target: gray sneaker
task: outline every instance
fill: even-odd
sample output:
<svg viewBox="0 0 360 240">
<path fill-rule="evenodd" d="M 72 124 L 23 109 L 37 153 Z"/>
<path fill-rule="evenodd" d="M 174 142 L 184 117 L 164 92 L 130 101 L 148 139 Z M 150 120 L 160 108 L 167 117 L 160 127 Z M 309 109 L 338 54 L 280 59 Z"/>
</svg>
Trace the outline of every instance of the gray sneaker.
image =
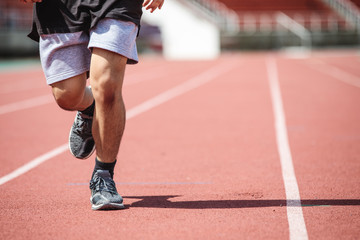
<svg viewBox="0 0 360 240">
<path fill-rule="evenodd" d="M 77 112 L 73 125 L 70 131 L 69 140 L 69 149 L 73 156 L 80 159 L 86 159 L 91 156 L 95 149 L 95 143 L 92 134 L 92 125 L 93 117 L 84 114 L 80 112 Z"/>
<path fill-rule="evenodd" d="M 90 200 L 92 206 L 92 210 L 108 210 L 113 209 L 113 210 L 125 208 L 123 204 L 123 198 L 119 195 L 115 186 L 115 183 L 112 178 L 108 170 L 97 170 L 90 182 L 91 195 Z"/>
</svg>

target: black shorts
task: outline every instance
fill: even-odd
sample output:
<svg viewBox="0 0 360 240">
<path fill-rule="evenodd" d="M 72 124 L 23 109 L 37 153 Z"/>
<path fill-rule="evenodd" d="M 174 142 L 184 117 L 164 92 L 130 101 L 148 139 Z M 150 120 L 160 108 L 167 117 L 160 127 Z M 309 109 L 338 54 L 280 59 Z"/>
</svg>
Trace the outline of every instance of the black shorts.
<svg viewBox="0 0 360 240">
<path fill-rule="evenodd" d="M 104 18 L 112 18 L 132 22 L 139 26 L 140 30 L 140 21 L 142 13 L 142 6 L 143 0 L 43 0 L 43 2 L 34 4 L 33 15 L 33 27 L 31 32 L 28 36 L 35 41 L 39 41 L 39 35 L 43 34 L 60 33 L 69 33 L 83 31 L 87 31 L 96 25 L 98 21 Z"/>
</svg>

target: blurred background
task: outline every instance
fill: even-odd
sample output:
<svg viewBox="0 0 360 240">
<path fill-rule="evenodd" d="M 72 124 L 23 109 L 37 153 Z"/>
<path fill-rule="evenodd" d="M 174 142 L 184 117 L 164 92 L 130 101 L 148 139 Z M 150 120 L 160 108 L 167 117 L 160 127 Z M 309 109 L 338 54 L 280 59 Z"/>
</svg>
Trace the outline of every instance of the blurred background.
<svg viewBox="0 0 360 240">
<path fill-rule="evenodd" d="M 219 54 L 229 51 L 243 51 L 293 49 L 307 50 L 329 48 L 358 48 L 360 41 L 359 33 L 360 29 L 360 0 L 206 0 L 165 0 L 164 8 L 151 14 L 145 11 L 142 21 L 141 31 L 137 43 L 140 54 L 152 53 L 162 55 L 169 59 L 201 59 L 216 58 Z M 32 4 L 24 4 L 16 0 L 0 0 L 0 59 L 27 57 L 35 57 L 39 54 L 37 44 L 26 37 L 30 30 L 32 23 Z"/>
</svg>

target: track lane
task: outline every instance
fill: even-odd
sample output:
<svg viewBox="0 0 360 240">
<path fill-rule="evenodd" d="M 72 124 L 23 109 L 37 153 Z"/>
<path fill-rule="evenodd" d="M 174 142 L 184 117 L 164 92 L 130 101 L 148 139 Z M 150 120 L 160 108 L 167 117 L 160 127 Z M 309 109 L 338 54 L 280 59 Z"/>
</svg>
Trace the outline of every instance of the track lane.
<svg viewBox="0 0 360 240">
<path fill-rule="evenodd" d="M 358 191 L 360 170 L 360 129 L 359 125 L 360 113 L 358 104 L 360 100 L 360 89 L 321 72 L 309 66 L 311 59 L 305 60 L 292 60 L 279 58 L 280 81 L 283 93 L 288 124 L 290 144 L 294 157 L 293 158 L 302 200 L 304 216 L 310 239 L 354 239 L 358 236 L 360 227 L 360 192 Z M 355 69 L 354 65 L 358 65 L 357 61 L 351 61 L 347 58 L 336 57 L 337 61 L 347 63 L 336 66 L 350 65 L 342 70 Z M 360 76 L 360 71 L 353 73 Z"/>
<path fill-rule="evenodd" d="M 0 105 L 2 105 L 25 100 L 28 98 L 32 98 L 40 95 L 49 94 L 49 90 L 47 86 L 46 87 L 46 82 L 43 74 L 38 67 L 34 67 L 34 69 L 30 69 L 19 71 L 4 72 L 0 71 L 0 81 L 1 85 L 0 94 Z"/>
<path fill-rule="evenodd" d="M 0 108 L 0 114 L 2 109 L 3 111 L 3 115 L 7 115 L 8 116 L 3 116 L 4 125 L 3 123 L 4 128 L 2 132 L 4 137 L 4 143 L 7 138 L 8 140 L 7 142 L 9 146 L 10 146 L 15 143 L 15 141 L 19 138 L 18 133 L 20 133 L 26 136 L 27 136 L 26 132 L 28 127 L 26 124 L 22 124 L 23 129 L 18 129 L 18 127 L 16 131 L 12 130 L 15 129 L 19 124 L 19 120 L 22 121 L 23 119 L 20 114 L 24 114 L 21 108 L 21 103 L 20 105 L 18 104 L 20 107 L 15 111 L 14 112 L 18 111 L 17 115 L 12 115 L 13 112 L 8 109 L 6 107 Z M 195 79 L 190 79 L 189 83 L 191 84 L 195 83 L 195 86 L 190 85 L 190 89 L 186 89 L 189 87 L 185 84 L 182 88 L 182 84 L 178 85 L 172 89 L 173 88 L 169 89 L 171 91 L 166 98 L 170 98 L 175 97 L 185 91 L 185 92 L 195 87 L 195 89 L 199 84 L 196 82 L 200 82 L 200 85 L 202 84 L 201 81 L 204 81 L 201 79 L 206 79 L 208 76 L 211 81 L 213 77 L 214 76 L 210 76 L 211 72 L 211 69 L 207 75 L 207 70 L 203 73 L 201 72 L 193 77 Z M 19 161 L 16 161 L 16 155 L 14 155 L 14 147 L 10 147 L 5 149 L 9 151 L 4 151 L 8 154 L 6 155 L 5 153 L 4 159 L 8 159 L 9 161 L 11 158 L 11 164 L 7 165 L 10 169 L 15 167 L 12 166 L 19 163 L 17 162 L 21 162 L 23 164 L 24 161 L 30 161 L 26 157 Z M 134 108 L 131 108 L 128 112 L 127 118 L 131 118 L 144 111 L 147 111 L 147 109 L 143 110 L 138 107 L 142 107 L 146 102 L 143 102 L 143 103 Z M 150 103 L 150 110 L 152 107 L 156 107 L 157 104 L 161 104 L 163 102 L 156 103 L 156 98 L 161 97 L 165 93 L 167 92 L 165 92 L 154 98 L 149 100 L 153 101 L 147 104 L 148 106 Z M 28 144 L 25 143 L 29 141 L 26 137 L 25 140 L 24 138 L 25 142 L 21 144 L 22 148 L 19 150 L 22 152 L 26 152 L 27 148 L 26 148 Z M 191 73 L 192 69 L 196 70 L 197 73 L 199 71 L 198 66 L 194 68 L 197 64 L 192 64 L 188 72 L 188 76 L 192 76 Z M 160 84 L 160 86 L 165 85 L 171 85 L 176 84 L 180 81 L 176 81 L 170 80 L 172 81 L 167 81 L 162 84 Z M 222 71 L 227 71 L 227 67 L 225 66 L 221 67 L 220 65 L 220 68 L 215 66 L 215 71 L 219 72 L 219 73 L 214 72 L 214 74 L 218 74 L 222 72 L 217 71 L 216 69 L 218 69 Z M 55 103 L 54 102 L 52 107 L 53 107 L 52 111 L 54 111 L 58 110 L 57 113 L 64 112 L 57 107 Z M 51 125 L 53 124 L 57 126 L 56 122 L 51 122 L 52 121 L 49 122 L 50 126 L 47 125 L 43 127 L 46 129 L 51 129 Z M 148 95 L 150 92 L 154 95 L 154 92 L 159 92 L 159 89 L 155 88 L 152 88 L 152 91 L 148 91 Z M 11 137 L 13 133 L 17 134 L 16 138 L 18 138 L 11 141 Z M 41 128 L 42 124 L 39 125 L 41 126 L 37 130 L 43 134 L 47 134 L 47 132 L 41 131 L 42 129 Z M 180 69 L 178 67 L 174 68 L 173 66 L 173 70 L 169 70 L 174 72 L 175 74 L 176 72 L 177 71 L 173 71 Z M 9 118 L 13 117 L 15 116 L 14 120 L 16 120 L 9 123 Z M 70 127 L 73 121 L 65 121 Z M 129 85 L 125 83 L 125 90 L 127 92 L 130 90 L 126 88 Z M 9 179 L 6 175 L 3 180 L 6 181 Z M 138 76 L 137 75 L 136 73 L 132 75 L 130 72 L 130 76 L 134 76 Z M 69 116 L 69 115 L 73 113 L 67 112 L 65 113 Z M 60 116 L 56 119 L 62 119 L 64 118 Z M 38 143 L 37 139 L 35 139 L 34 143 Z M 30 103 L 31 99 L 29 100 L 25 100 Z M 137 93 L 138 96 L 143 95 L 141 94 Z M 41 140 L 44 137 L 40 135 Z M 142 87 L 141 88 L 137 88 L 141 90 L 144 88 Z M 37 158 L 33 160 L 37 162 Z M 4 168 L 5 172 L 8 168 Z M 139 83 L 139 81 L 138 81 L 133 84 Z M 166 64 L 171 65 L 169 62 Z M 37 112 L 36 115 L 31 115 L 33 116 L 37 116 Z M 35 133 L 35 134 L 39 135 L 40 134 Z M 156 84 L 159 86 L 159 83 Z M 130 81 L 132 80 L 130 77 Z M 34 129 L 30 129 L 28 130 L 32 130 Z M 174 66 L 176 65 L 171 64 Z M 42 114 L 38 115 L 41 116 Z M 204 75 L 204 77 L 201 76 Z M 149 89 L 148 86 L 147 89 Z M 167 101 L 167 99 L 164 100 Z M 47 155 L 46 152 L 45 155 Z M 184 88 L 183 90 L 181 89 Z"/>
<path fill-rule="evenodd" d="M 0 169 L 0 176 L 7 174 L 38 156 L 55 148 L 65 143 L 68 136 L 68 131 L 63 129 L 69 129 L 74 119 L 73 113 L 60 110 L 55 103 L 49 104 L 8 114 L 0 115 L 1 157 L 0 157 L 2 165 Z"/>
<path fill-rule="evenodd" d="M 28 109 L 5 113 L 0 116 L 0 129 L 2 148 L 2 161 L 4 165 L 0 170 L 0 175 L 4 175 L 19 167 L 32 159 L 65 143 L 68 137 L 68 129 L 71 125 L 74 117 L 74 113 L 64 111 L 58 108 L 54 102 L 50 103 L 46 100 L 46 105 L 35 106 Z M 131 82 L 138 79 L 139 73 L 134 68 L 128 67 L 128 71 L 129 79 L 124 84 L 124 89 L 127 106 L 128 109 L 146 99 L 159 93 L 164 90 L 176 85 L 182 80 L 178 77 L 177 81 L 170 80 L 166 77 L 164 81 L 160 79 L 163 83 L 159 85 L 159 79 L 154 79 L 147 81 L 145 87 L 136 85 L 142 82 Z M 35 70 L 28 69 L 28 72 L 24 71 L 16 72 L 15 71 L 0 73 L 1 78 L 5 83 L 22 82 L 25 76 L 35 76 L 30 79 L 31 83 L 46 81 L 39 76 L 42 76 L 41 69 Z M 164 60 L 150 61 L 146 59 L 143 65 L 139 64 L 140 76 L 144 76 L 144 72 L 150 75 L 156 75 L 156 73 L 148 72 L 155 64 L 160 65 L 164 64 L 165 70 L 178 74 L 182 69 L 179 70 L 178 63 L 166 63 Z M 15 100 L 28 101 L 34 98 L 24 99 L 40 92 L 29 89 L 25 92 L 13 92 L 10 100 Z M 204 64 L 200 64 L 186 65 L 190 68 L 185 77 L 190 77 L 195 75 L 204 71 Z M 44 87 L 40 90 L 41 94 L 47 94 L 51 98 L 49 87 L 43 82 Z M 8 94 L 0 94 L 0 99 L 9 103 Z M 41 143 L 48 138 L 53 140 L 44 147 Z M 144 89 L 147 90 L 147 95 L 143 96 Z M 150 87 L 154 82 L 157 87 Z M 11 78 L 4 77 L 10 74 Z"/>
<path fill-rule="evenodd" d="M 355 50 L 352 50 L 348 51 L 344 51 L 342 55 L 341 53 L 336 54 L 336 52 L 331 51 L 330 53 L 323 55 L 319 53 L 314 53 L 312 58 L 313 62 L 315 62 L 319 60 L 326 63 L 331 66 L 342 69 L 343 70 L 350 74 L 356 75 L 360 77 L 359 73 L 358 66 L 360 63 L 360 52 L 356 52 Z"/>
<path fill-rule="evenodd" d="M 308 236 L 304 220 L 301 203 L 301 199 L 299 191 L 293 163 L 291 150 L 289 144 L 286 122 L 286 118 L 283 107 L 282 93 L 279 82 L 278 68 L 276 59 L 271 55 L 269 55 L 266 62 L 270 89 L 274 115 L 275 126 L 277 147 L 281 164 L 282 174 L 286 195 L 287 216 L 289 224 L 289 234 L 291 240 L 307 240 Z"/>
<path fill-rule="evenodd" d="M 71 238 L 84 239 L 107 236 L 112 238 L 125 237 L 133 239 L 167 239 L 172 238 L 205 239 L 288 239 L 289 234 L 285 206 L 285 192 L 281 177 L 281 171 L 276 147 L 270 96 L 265 69 L 264 54 L 243 54 L 224 57 L 220 60 L 239 63 L 238 68 L 194 90 L 176 98 L 128 121 L 116 171 L 115 180 L 128 208 L 124 211 L 106 212 L 94 212 L 90 210 L 88 183 L 94 160 L 77 161 L 67 152 L 57 156 L 28 173 L 0 187 L 3 194 L 0 203 L 4 207 L 0 214 L 0 239 L 37 239 L 45 237 L 56 239 Z M 312 59 L 292 60 L 279 56 L 277 60 L 291 149 L 299 185 L 306 225 L 310 239 L 352 239 L 358 237 L 360 226 L 359 199 L 359 135 L 359 89 L 309 67 Z M 31 156 L 43 153 L 44 148 L 63 144 L 67 140 L 68 129 L 72 122 L 74 113 L 65 113 L 53 104 L 0 116 L 0 132 L 7 140 L 0 140 L 2 153 L 0 174 L 17 167 Z M 145 75 L 128 67 L 128 83 L 125 82 L 124 90 L 128 109 L 151 97 L 177 85 L 188 78 L 217 65 L 217 61 L 184 63 L 180 62 L 169 63 L 160 59 L 146 59 L 144 65 L 135 68 L 149 73 L 162 64 L 166 73 L 157 79 L 150 75 L 144 80 L 137 80 Z M 346 64 L 333 65 L 344 70 L 355 69 L 356 60 Z M 48 115 L 54 118 L 56 127 L 48 126 Z M 25 127 L 21 117 L 25 117 L 32 127 Z M 44 124 L 51 132 L 40 132 Z M 339 55 L 336 59 L 348 62 Z M 179 65 L 189 71 L 179 70 Z M 17 144 L 24 146 L 18 151 Z"/>
<path fill-rule="evenodd" d="M 246 56 L 246 64 L 228 74 L 137 117 L 128 122 L 117 167 L 115 179 L 121 179 L 121 182 L 161 182 L 165 183 L 178 182 L 205 182 L 210 184 L 119 185 L 119 190 L 125 198 L 125 203 L 129 208 L 123 211 L 107 212 L 92 212 L 89 206 L 89 191 L 86 185 L 67 185 L 71 183 L 83 183 L 88 181 L 94 161 L 76 161 L 66 152 L 45 163 L 28 173 L 0 187 L 5 194 L 0 203 L 7 206 L 6 210 L 0 213 L 2 219 L 7 215 L 9 221 L 2 222 L 0 232 L 13 239 L 25 237 L 29 239 L 49 236 L 55 239 L 62 239 L 69 236 L 80 238 L 100 237 L 105 234 L 109 237 L 126 237 L 134 239 L 150 238 L 157 239 L 179 238 L 238 239 L 240 235 L 250 239 L 262 237 L 284 239 L 288 238 L 286 210 L 283 206 L 285 197 L 278 157 L 276 150 L 269 91 L 264 71 L 266 62 L 257 56 Z M 130 106 L 142 98 L 143 86 L 139 83 L 137 91 L 133 90 L 134 97 L 129 102 Z M 164 79 L 161 79 L 159 86 L 155 83 L 147 90 L 163 89 Z M 237 61 L 240 57 L 236 56 L 225 61 Z M 203 66 L 211 67 L 213 63 L 209 62 Z M 68 126 L 60 129 L 67 133 Z M 22 197 L 14 199 L 20 192 Z"/>
</svg>

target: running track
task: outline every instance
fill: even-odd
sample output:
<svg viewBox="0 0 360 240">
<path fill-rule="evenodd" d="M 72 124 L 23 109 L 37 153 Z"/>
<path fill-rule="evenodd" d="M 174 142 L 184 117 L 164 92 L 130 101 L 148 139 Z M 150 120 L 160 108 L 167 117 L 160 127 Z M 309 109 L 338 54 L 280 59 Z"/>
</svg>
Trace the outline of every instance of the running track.
<svg viewBox="0 0 360 240">
<path fill-rule="evenodd" d="M 93 158 L 85 161 L 75 160 L 66 149 L 68 133 L 75 113 L 62 111 L 54 104 L 39 65 L 17 65 L 0 69 L 0 148 L 1 152 L 0 185 L 0 239 L 145 239 L 358 239 L 360 233 L 360 59 L 355 49 L 290 55 L 282 53 L 240 53 L 224 55 L 213 61 L 170 62 L 156 57 L 143 57 L 140 65 L 127 67 L 124 92 L 128 113 L 126 130 L 120 150 L 115 176 L 119 192 L 124 196 L 126 209 L 119 211 L 91 211 L 88 184 L 93 166 Z"/>
</svg>

